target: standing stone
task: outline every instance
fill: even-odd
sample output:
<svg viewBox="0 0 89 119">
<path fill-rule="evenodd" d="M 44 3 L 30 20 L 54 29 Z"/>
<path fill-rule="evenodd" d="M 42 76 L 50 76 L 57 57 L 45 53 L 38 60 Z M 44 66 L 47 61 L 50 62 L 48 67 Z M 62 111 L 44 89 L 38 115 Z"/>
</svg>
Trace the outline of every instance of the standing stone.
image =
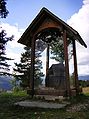
<svg viewBox="0 0 89 119">
<path fill-rule="evenodd" d="M 64 64 L 60 63 L 58 64 L 54 64 L 50 67 L 48 71 L 48 75 L 46 76 L 47 86 L 48 87 L 53 87 L 57 89 L 65 89 L 65 69 Z"/>
</svg>

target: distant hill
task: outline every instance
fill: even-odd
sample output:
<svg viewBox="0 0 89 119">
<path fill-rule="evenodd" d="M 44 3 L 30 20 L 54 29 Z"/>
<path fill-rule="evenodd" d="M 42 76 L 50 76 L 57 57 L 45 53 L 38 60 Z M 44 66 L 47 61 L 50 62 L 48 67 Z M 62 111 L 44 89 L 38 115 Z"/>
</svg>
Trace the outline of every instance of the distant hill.
<svg viewBox="0 0 89 119">
<path fill-rule="evenodd" d="M 89 80 L 89 75 L 85 75 L 83 76 L 79 76 L 79 80 Z"/>
<path fill-rule="evenodd" d="M 6 76 L 0 76 L 0 89 L 7 90 L 11 90 L 13 87 L 10 82 L 11 78 L 12 77 Z"/>
<path fill-rule="evenodd" d="M 11 90 L 13 87 L 11 83 L 10 82 L 10 81 L 12 78 L 8 76 L 0 76 L 0 89 L 7 90 Z M 81 80 L 89 80 L 89 75 L 83 75 L 85 76 L 80 76 L 78 77 L 80 81 Z"/>
</svg>

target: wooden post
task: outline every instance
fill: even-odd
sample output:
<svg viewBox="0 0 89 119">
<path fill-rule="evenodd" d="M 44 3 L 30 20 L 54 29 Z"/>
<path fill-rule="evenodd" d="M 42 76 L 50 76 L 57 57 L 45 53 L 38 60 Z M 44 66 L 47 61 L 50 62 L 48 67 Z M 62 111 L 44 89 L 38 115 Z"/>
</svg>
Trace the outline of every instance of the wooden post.
<svg viewBox="0 0 89 119">
<path fill-rule="evenodd" d="M 68 47 L 67 42 L 67 38 L 66 34 L 67 36 L 66 31 L 65 29 L 63 34 L 64 46 L 64 51 L 65 65 L 65 72 L 66 80 L 66 84 L 67 96 L 70 96 L 70 87 L 69 74 L 69 69 L 68 56 L 68 50 L 67 45 Z"/>
<path fill-rule="evenodd" d="M 35 38 L 33 36 L 31 44 L 31 68 L 30 72 L 31 71 L 30 77 L 30 81 L 31 95 L 33 99 L 34 93 L 34 73 L 35 67 L 34 69 L 35 59 Z"/>
<path fill-rule="evenodd" d="M 78 77 L 77 66 L 77 62 L 76 51 L 76 47 L 75 40 L 72 40 L 73 44 L 73 54 L 74 66 L 74 79 L 76 91 L 76 94 L 80 93 L 79 92 L 79 88 Z"/>
<path fill-rule="evenodd" d="M 49 63 L 49 44 L 48 42 L 47 46 L 46 59 L 46 77 L 48 75 Z M 47 86 L 47 79 L 45 79 L 45 86 Z"/>
</svg>

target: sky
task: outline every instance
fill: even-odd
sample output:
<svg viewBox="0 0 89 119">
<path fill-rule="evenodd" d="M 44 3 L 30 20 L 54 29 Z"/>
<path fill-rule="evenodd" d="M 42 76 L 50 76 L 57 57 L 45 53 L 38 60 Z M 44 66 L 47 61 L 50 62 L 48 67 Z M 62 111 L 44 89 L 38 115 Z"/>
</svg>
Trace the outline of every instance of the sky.
<svg viewBox="0 0 89 119">
<path fill-rule="evenodd" d="M 10 42 L 8 42 L 6 51 L 9 58 L 10 57 L 14 59 L 15 60 L 10 62 L 12 65 L 14 61 L 15 62 L 19 62 L 20 56 L 22 55 L 19 55 L 23 52 L 23 48 L 24 46 L 18 43 L 17 42 L 19 38 L 20 38 L 22 34 L 30 24 L 42 8 L 42 7 L 46 7 L 48 9 L 54 14 L 60 18 L 71 26 L 76 30 L 77 30 L 87 45 L 87 48 L 82 47 L 79 43 L 76 43 L 77 54 L 78 72 L 79 75 L 89 75 L 89 43 L 88 39 L 89 29 L 89 0 L 36 0 L 38 1 L 30 0 L 22 0 L 24 1 L 18 0 L 8 0 L 7 3 L 7 9 L 9 10 L 9 14 L 7 18 L 5 19 L 0 19 L 0 25 L 1 25 L 3 29 L 5 29 L 8 35 L 9 36 L 14 35 L 14 41 Z M 73 68 L 73 63 L 74 62 L 70 61 L 71 68 L 69 69 Z"/>
</svg>

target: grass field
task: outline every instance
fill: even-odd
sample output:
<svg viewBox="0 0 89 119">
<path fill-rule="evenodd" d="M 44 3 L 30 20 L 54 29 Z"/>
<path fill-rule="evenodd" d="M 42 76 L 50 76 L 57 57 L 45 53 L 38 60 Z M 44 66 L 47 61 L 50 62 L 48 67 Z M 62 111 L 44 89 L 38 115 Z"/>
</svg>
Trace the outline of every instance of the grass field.
<svg viewBox="0 0 89 119">
<path fill-rule="evenodd" d="M 30 97 L 24 92 L 20 92 L 16 93 L 1 93 L 0 96 L 0 119 L 89 119 L 89 95 L 84 95 L 82 94 L 76 97 L 72 97 L 70 100 L 66 100 L 72 103 L 66 107 L 67 108 L 61 109 L 48 109 L 34 108 L 30 108 L 15 106 L 14 103 L 22 100 L 29 99 L 30 101 Z M 85 92 L 85 89 L 84 90 Z"/>
<path fill-rule="evenodd" d="M 89 94 L 89 87 L 85 87 L 84 89 L 83 87 L 83 93 L 85 94 Z"/>
</svg>

